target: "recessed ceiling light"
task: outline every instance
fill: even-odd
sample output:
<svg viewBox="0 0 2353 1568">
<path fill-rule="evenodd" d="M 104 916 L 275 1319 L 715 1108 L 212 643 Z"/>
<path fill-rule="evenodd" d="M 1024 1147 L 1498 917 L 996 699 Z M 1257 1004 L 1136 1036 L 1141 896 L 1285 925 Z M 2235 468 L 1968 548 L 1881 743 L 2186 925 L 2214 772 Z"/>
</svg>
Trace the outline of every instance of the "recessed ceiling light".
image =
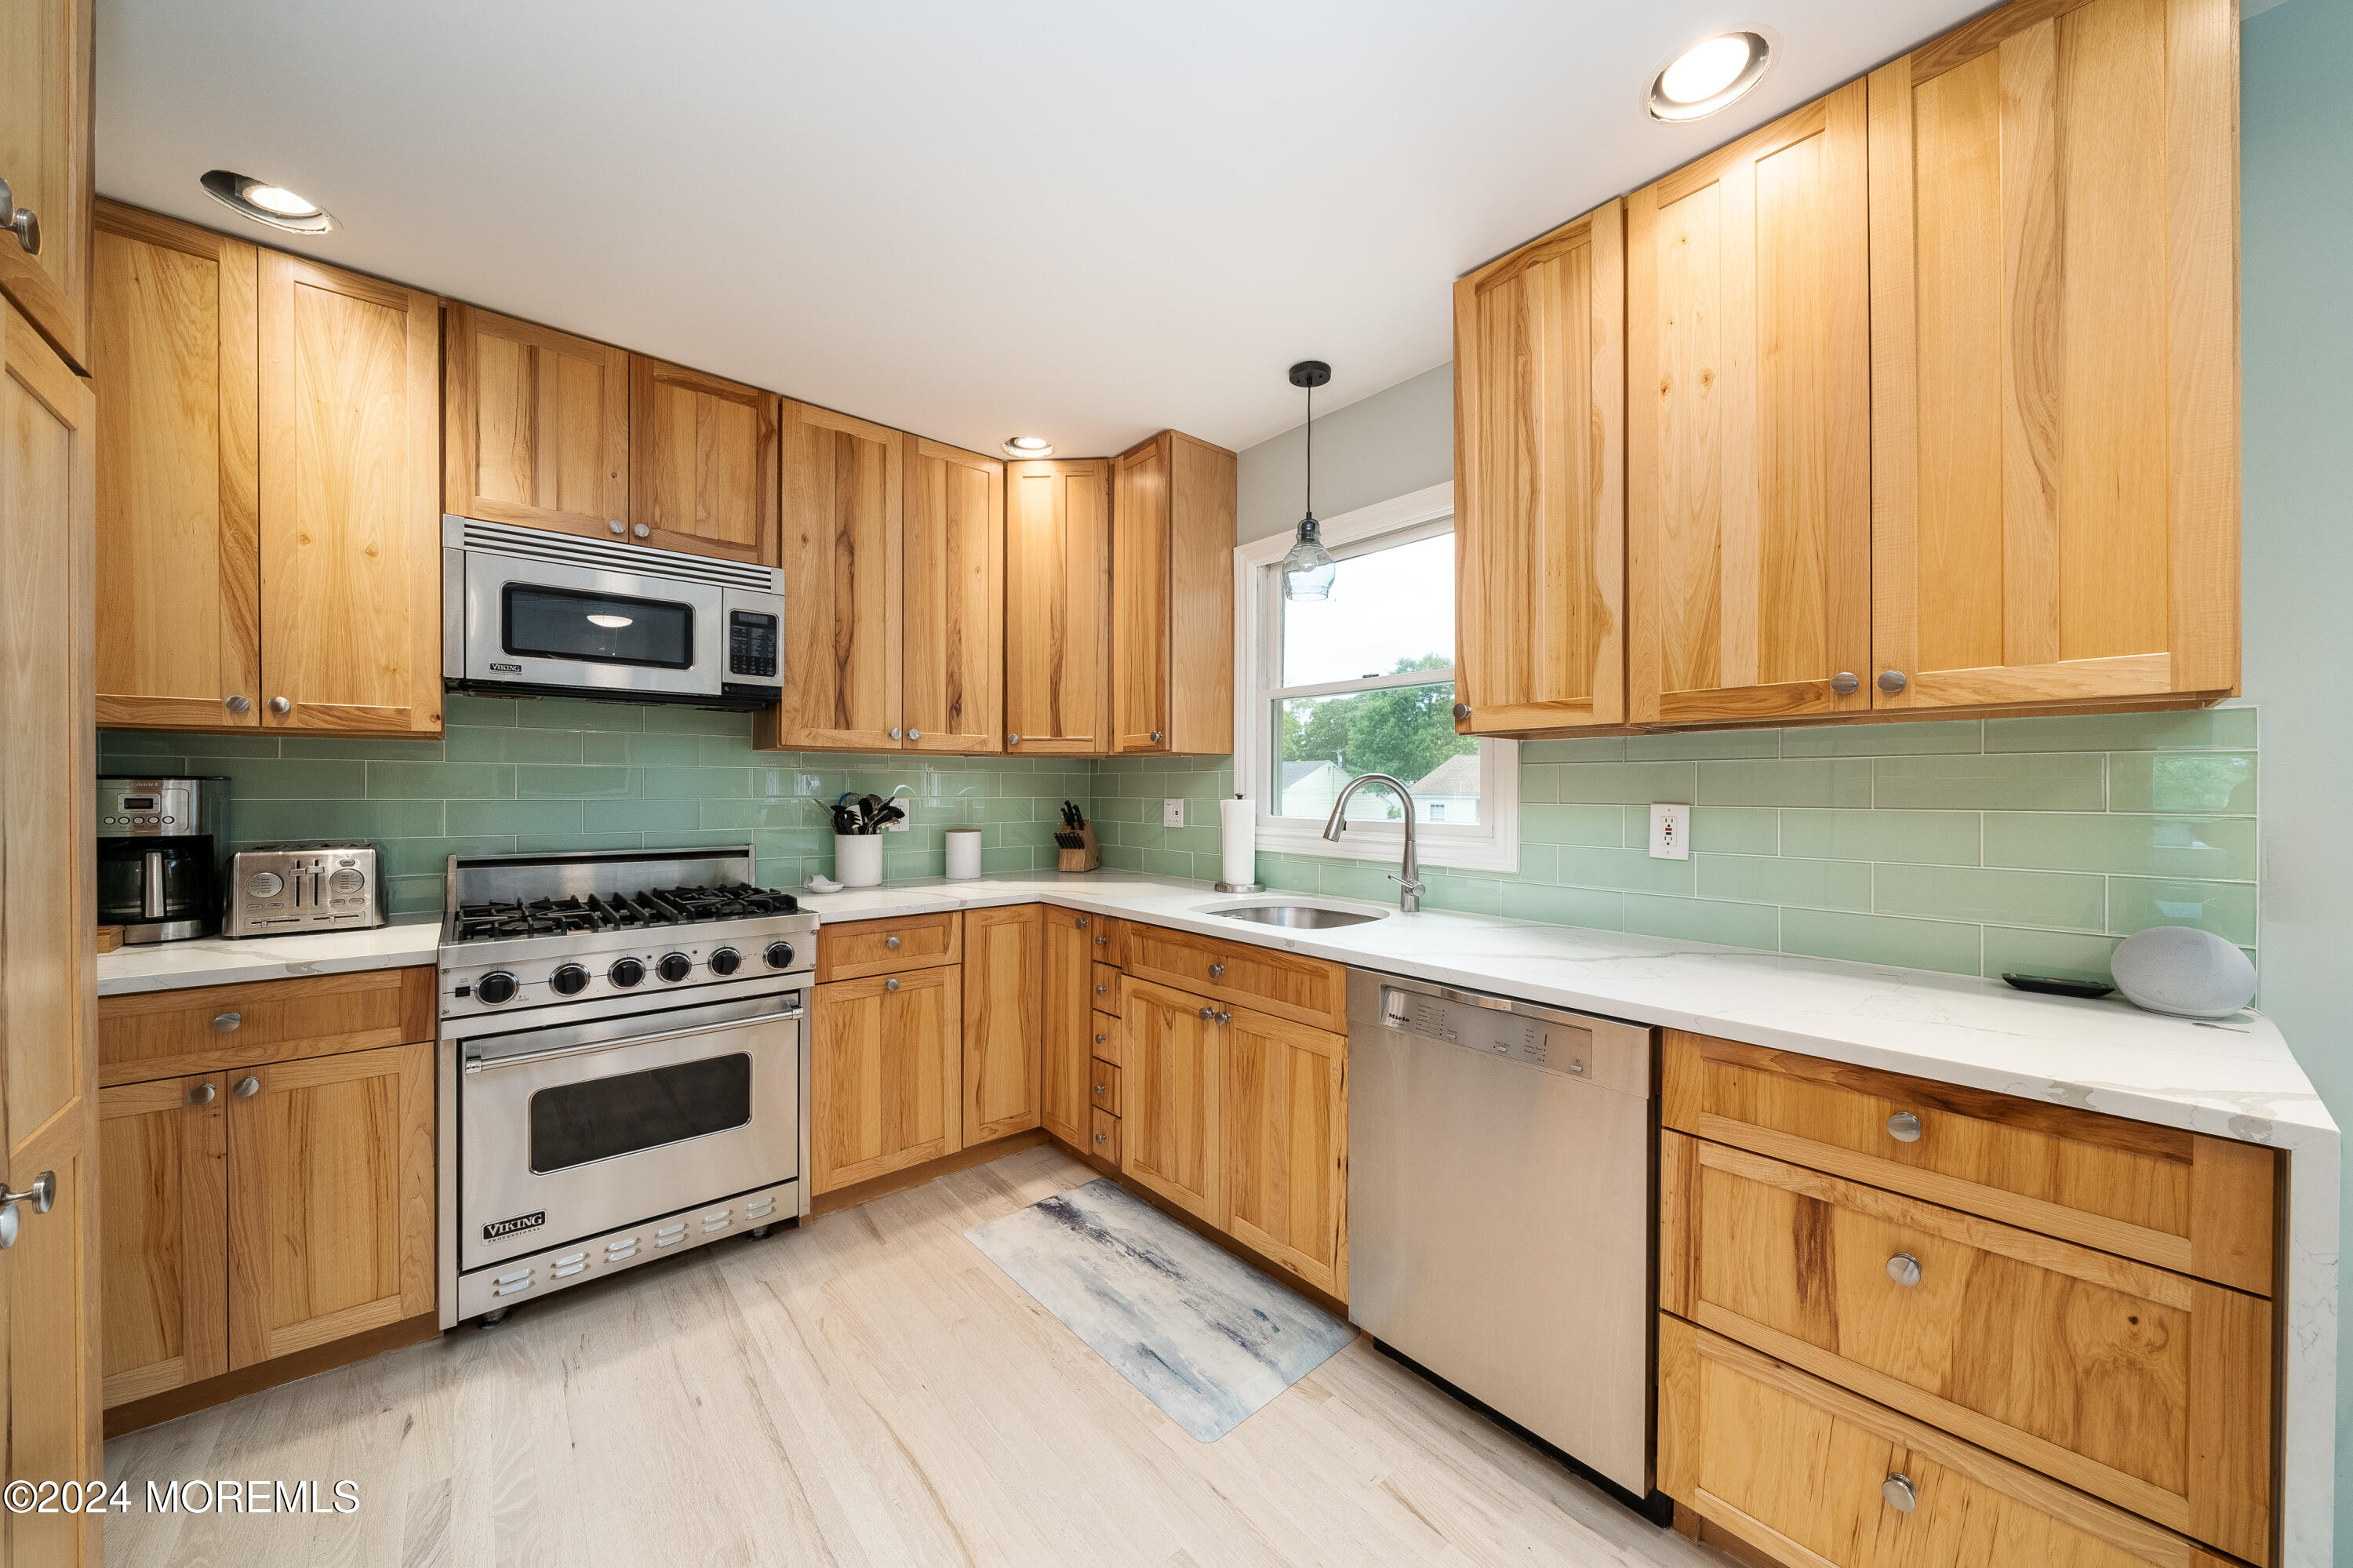
<svg viewBox="0 0 2353 1568">
<path fill-rule="evenodd" d="M 1672 122 L 1693 121 L 1718 111 L 1745 95 L 1761 78 L 1770 62 L 1773 48 L 1765 34 L 1752 30 L 1719 35 L 1691 46 L 1667 63 L 1655 76 L 1647 94 L 1647 108 L 1652 118 Z"/>
<path fill-rule="evenodd" d="M 290 232 L 314 234 L 327 232 L 338 227 L 334 218 L 319 206 L 291 190 L 227 170 L 211 170 L 202 176 L 200 184 L 215 199 L 248 218 Z"/>
<path fill-rule="evenodd" d="M 1008 456 L 1019 459 L 1041 459 L 1050 456 L 1054 449 L 1050 442 L 1041 437 L 1030 436 L 1016 436 L 1006 440 L 1000 449 Z"/>
</svg>

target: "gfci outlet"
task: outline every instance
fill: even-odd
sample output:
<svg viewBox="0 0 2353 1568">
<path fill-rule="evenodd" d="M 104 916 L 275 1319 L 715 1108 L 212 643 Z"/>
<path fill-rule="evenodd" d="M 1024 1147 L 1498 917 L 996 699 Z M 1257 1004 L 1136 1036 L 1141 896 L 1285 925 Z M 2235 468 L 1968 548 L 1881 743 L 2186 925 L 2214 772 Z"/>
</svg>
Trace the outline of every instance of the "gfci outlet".
<svg viewBox="0 0 2353 1568">
<path fill-rule="evenodd" d="M 1184 801 L 1182 798 L 1164 798 L 1163 826 L 1172 828 L 1181 828 L 1185 826 Z"/>
<path fill-rule="evenodd" d="M 1688 804 L 1653 803 L 1651 807 L 1651 823 L 1649 853 L 1651 858 L 1684 860 L 1689 858 L 1691 808 Z"/>
</svg>

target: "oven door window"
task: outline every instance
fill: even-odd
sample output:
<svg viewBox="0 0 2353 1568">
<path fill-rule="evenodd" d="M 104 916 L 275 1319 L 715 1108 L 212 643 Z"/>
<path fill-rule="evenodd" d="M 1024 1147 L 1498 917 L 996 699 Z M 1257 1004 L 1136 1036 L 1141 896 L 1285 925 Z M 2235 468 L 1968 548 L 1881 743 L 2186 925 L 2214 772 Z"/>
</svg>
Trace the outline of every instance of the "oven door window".
<svg viewBox="0 0 2353 1568">
<path fill-rule="evenodd" d="M 502 589 L 502 645 L 509 654 L 668 669 L 689 669 L 693 663 L 694 611 L 690 604 L 511 581 Z"/>
<path fill-rule="evenodd" d="M 535 1174 L 546 1174 L 744 1126 L 752 1118 L 751 1059 L 747 1054 L 735 1054 L 543 1089 L 530 1097 L 530 1170 Z"/>
</svg>

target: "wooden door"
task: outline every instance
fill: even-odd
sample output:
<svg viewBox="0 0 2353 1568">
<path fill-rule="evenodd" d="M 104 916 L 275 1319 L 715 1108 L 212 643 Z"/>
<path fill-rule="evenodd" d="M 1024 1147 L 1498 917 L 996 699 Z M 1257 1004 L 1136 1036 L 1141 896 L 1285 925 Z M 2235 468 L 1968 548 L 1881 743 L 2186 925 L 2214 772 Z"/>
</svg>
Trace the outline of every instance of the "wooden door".
<svg viewBox="0 0 2353 1568">
<path fill-rule="evenodd" d="M 1455 284 L 1457 700 L 1472 711 L 1455 723 L 1460 733 L 1504 733 L 1622 723 L 1625 708 L 1624 623 L 1625 248 L 1623 202 L 1614 199 Z"/>
<path fill-rule="evenodd" d="M 1629 718 L 1634 722 L 1684 723 L 1866 711 L 1870 705 L 1870 357 L 1864 85 L 1857 80 L 1628 197 Z"/>
<path fill-rule="evenodd" d="M 290 731 L 438 733 L 441 723 L 438 300 L 417 291 L 272 251 L 260 254 L 259 537 L 263 729 Z"/>
<path fill-rule="evenodd" d="M 629 427 L 632 539 L 647 546 L 767 566 L 777 561 L 778 396 L 639 355 L 632 355 Z"/>
<path fill-rule="evenodd" d="M 1045 925 L 1041 905 L 1029 905 L 965 911 L 963 1044 L 964 1142 L 968 1146 L 1041 1125 Z"/>
<path fill-rule="evenodd" d="M 1108 751 L 1112 569 L 1109 461 L 1099 460 L 1017 462 L 1008 469 L 1005 602 L 1007 749 L 1024 755 L 1099 756 Z"/>
<path fill-rule="evenodd" d="M 2095 701 L 2174 693 L 2229 694 L 2238 684 L 2239 570 L 2236 31 L 2230 0 L 2091 0 L 2091 4 L 2010 5 L 1874 72 L 1870 79 L 1874 664 L 1904 681 L 1871 694 L 1880 709 Z"/>
<path fill-rule="evenodd" d="M 90 355 L 93 380 L 109 390 L 99 403 L 97 707 L 100 726 L 259 728 L 262 719 L 258 539 L 259 250 L 252 245 L 133 208 L 100 202 L 96 229 Z"/>
<path fill-rule="evenodd" d="M 629 541 L 629 355 L 621 349 L 450 301 L 445 313 L 443 509 L 459 516 Z"/>
<path fill-rule="evenodd" d="M 912 439 L 907 442 L 902 560 L 902 714 L 909 749 L 961 753 L 997 752 L 1005 749 L 1003 713 L 1005 464 L 928 440 Z"/>
<path fill-rule="evenodd" d="M 104 1404 L 111 1408 L 227 1371 L 227 1107 L 232 1077 L 213 1074 L 104 1087 L 100 1094 L 100 1214 Z"/>
<path fill-rule="evenodd" d="M 429 1041 L 229 1072 L 229 1351 L 233 1370 L 434 1310 L 434 1046 Z"/>
<path fill-rule="evenodd" d="M 1124 1116 L 1121 1122 L 1121 1169 L 1145 1186 L 1215 1226 L 1226 1224 L 1222 1143 L 1222 1051 L 1226 1031 L 1211 1022 L 1215 1010 L 1199 997 L 1130 977 L 1122 982 Z"/>
<path fill-rule="evenodd" d="M 90 0 L 12 0 L 0 16 L 0 178 L 9 185 L 11 204 L 0 225 L 27 214 L 23 233 L 0 229 L 0 291 L 76 368 L 87 367 L 92 196 L 92 5 Z"/>
<path fill-rule="evenodd" d="M 898 431 L 800 403 L 786 403 L 782 419 L 782 556 L 786 598 L 784 694 L 780 705 L 754 723 L 758 745 L 786 749 L 892 750 L 901 746 L 902 435 Z"/>
<path fill-rule="evenodd" d="M 1347 1257 L 1345 1215 L 1347 1175 L 1346 1037 L 1253 1012 L 1235 1010 L 1220 1030 L 1224 1055 L 1221 1107 L 1228 1232 L 1303 1280 L 1337 1298 L 1346 1296 Z"/>
<path fill-rule="evenodd" d="M 1165 432 L 1121 454 L 1113 463 L 1112 671 L 1112 753 L 1118 754 L 1167 751 L 1169 694 L 1169 534 L 1170 433 Z"/>
<path fill-rule="evenodd" d="M 1090 1097 L 1090 1068 L 1096 1022 L 1092 1010 L 1092 930 L 1103 918 L 1057 906 L 1044 906 L 1042 915 L 1040 1124 L 1050 1133 L 1074 1146 L 1085 1147 Z"/>
<path fill-rule="evenodd" d="M 54 1176 L 55 1206 L 42 1214 L 29 1200 L 14 1205 L 18 1234 L 0 1257 L 0 1484 L 100 1479 L 100 1353 L 98 1285 L 98 1085 L 94 1034 L 92 599 L 94 591 L 94 395 L 13 306 L 0 306 L 0 1170 L 11 1192 L 26 1192 L 45 1171 Z M 17 1512 L 0 1513 L 0 1562 L 26 1568 L 95 1568 L 100 1560 L 98 1517 Z"/>
<path fill-rule="evenodd" d="M 822 1193 L 955 1152 L 963 1147 L 961 1104 L 961 969 L 949 966 L 830 982 L 816 987 L 811 1035 L 812 1192 Z"/>
</svg>

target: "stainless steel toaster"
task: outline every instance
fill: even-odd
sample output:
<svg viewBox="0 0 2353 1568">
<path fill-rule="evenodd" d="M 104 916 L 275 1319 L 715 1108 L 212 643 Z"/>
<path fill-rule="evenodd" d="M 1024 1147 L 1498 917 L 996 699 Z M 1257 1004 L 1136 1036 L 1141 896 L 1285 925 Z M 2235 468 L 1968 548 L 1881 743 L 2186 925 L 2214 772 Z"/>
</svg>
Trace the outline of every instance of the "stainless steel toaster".
<svg viewBox="0 0 2353 1568">
<path fill-rule="evenodd" d="M 316 841 L 264 845 L 237 851 L 229 860 L 223 935 L 233 938 L 286 935 L 324 930 L 372 928 L 385 923 L 385 897 L 380 852 L 365 842 Z"/>
</svg>

